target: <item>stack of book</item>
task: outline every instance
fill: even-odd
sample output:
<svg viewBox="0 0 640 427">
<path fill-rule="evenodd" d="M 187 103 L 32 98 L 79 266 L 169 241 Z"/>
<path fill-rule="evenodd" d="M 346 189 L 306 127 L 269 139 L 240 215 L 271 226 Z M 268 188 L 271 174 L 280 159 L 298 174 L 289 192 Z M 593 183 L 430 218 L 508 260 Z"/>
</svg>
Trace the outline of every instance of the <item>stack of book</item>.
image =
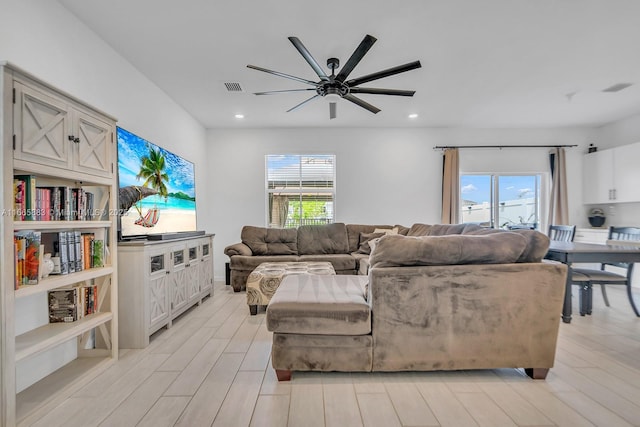
<svg viewBox="0 0 640 427">
<path fill-rule="evenodd" d="M 51 274 L 69 274 L 92 268 L 103 267 L 106 249 L 103 240 L 95 238 L 94 233 L 83 233 L 78 230 L 47 233 L 38 231 L 15 231 L 14 236 L 14 252 L 15 290 L 24 285 L 37 285 L 42 276 L 41 272 L 43 253 L 46 249 L 55 251 L 60 260 L 60 271 Z"/>
<path fill-rule="evenodd" d="M 74 188 L 66 186 L 36 186 L 36 176 L 30 175 L 14 175 L 14 220 L 19 221 L 84 220 L 91 220 L 94 216 L 94 194 L 86 191 L 82 188 Z"/>
<path fill-rule="evenodd" d="M 14 252 L 15 290 L 24 285 L 34 285 L 38 284 L 40 275 L 41 255 L 41 232 L 37 231 L 19 231 L 14 233 Z"/>
<path fill-rule="evenodd" d="M 80 271 L 91 268 L 102 267 L 104 266 L 105 249 L 103 240 L 95 238 L 94 233 L 82 233 L 77 229 L 72 231 L 61 231 L 54 235 L 52 244 L 55 252 L 60 259 L 60 274 L 66 274 Z"/>
<path fill-rule="evenodd" d="M 98 302 L 98 290 L 96 285 L 79 284 L 75 286 L 55 289 L 48 292 L 49 318 L 49 323 L 69 322 L 73 322 L 86 316 L 97 312 Z"/>
</svg>

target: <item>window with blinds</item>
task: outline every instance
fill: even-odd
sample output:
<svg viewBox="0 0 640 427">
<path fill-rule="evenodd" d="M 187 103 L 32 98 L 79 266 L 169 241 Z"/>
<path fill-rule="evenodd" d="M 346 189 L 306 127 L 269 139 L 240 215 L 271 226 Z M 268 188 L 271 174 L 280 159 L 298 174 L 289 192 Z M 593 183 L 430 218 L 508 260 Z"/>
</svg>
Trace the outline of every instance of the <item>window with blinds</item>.
<svg viewBox="0 0 640 427">
<path fill-rule="evenodd" d="M 335 155 L 266 155 L 266 191 L 267 207 L 266 218 L 269 227 L 284 228 L 293 228 L 303 225 L 333 223 L 335 216 Z"/>
</svg>

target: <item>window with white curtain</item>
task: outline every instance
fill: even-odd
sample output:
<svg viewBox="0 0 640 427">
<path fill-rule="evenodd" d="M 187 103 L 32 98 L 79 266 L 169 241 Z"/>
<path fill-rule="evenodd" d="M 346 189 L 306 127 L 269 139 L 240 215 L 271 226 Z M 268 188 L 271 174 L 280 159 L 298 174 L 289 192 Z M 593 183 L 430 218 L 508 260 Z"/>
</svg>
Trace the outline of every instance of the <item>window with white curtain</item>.
<svg viewBox="0 0 640 427">
<path fill-rule="evenodd" d="M 268 227 L 287 228 L 294 228 L 301 225 L 334 223 L 335 214 L 335 155 L 325 154 L 283 154 L 281 155 L 266 155 L 266 218 Z"/>
<path fill-rule="evenodd" d="M 540 229 L 542 174 L 460 174 L 460 207 L 460 223 L 473 223 L 492 228 L 515 229 L 521 228 Z"/>
</svg>

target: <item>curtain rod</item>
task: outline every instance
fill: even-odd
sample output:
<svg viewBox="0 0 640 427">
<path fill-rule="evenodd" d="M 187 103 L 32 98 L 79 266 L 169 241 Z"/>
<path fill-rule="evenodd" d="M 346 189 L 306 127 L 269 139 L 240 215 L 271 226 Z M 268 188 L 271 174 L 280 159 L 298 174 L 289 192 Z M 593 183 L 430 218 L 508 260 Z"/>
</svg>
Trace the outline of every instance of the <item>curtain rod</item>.
<svg viewBox="0 0 640 427">
<path fill-rule="evenodd" d="M 463 146 L 434 146 L 433 149 L 439 149 L 443 150 L 445 149 L 481 148 L 500 148 L 498 149 L 507 148 L 567 148 L 578 147 L 577 143 L 572 145 L 485 145 Z"/>
</svg>

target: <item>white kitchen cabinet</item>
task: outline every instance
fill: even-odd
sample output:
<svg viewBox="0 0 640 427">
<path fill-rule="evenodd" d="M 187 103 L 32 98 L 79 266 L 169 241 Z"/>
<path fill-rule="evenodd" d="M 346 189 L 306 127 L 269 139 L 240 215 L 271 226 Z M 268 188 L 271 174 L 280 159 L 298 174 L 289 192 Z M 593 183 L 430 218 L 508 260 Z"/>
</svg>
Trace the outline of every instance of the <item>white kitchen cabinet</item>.
<svg viewBox="0 0 640 427">
<path fill-rule="evenodd" d="M 603 204 L 633 202 L 640 202 L 640 187 L 636 184 L 640 179 L 640 170 L 637 161 L 640 156 L 640 143 L 636 143 L 604 150 L 584 155 L 583 170 L 583 203 L 588 204 Z"/>
</svg>

